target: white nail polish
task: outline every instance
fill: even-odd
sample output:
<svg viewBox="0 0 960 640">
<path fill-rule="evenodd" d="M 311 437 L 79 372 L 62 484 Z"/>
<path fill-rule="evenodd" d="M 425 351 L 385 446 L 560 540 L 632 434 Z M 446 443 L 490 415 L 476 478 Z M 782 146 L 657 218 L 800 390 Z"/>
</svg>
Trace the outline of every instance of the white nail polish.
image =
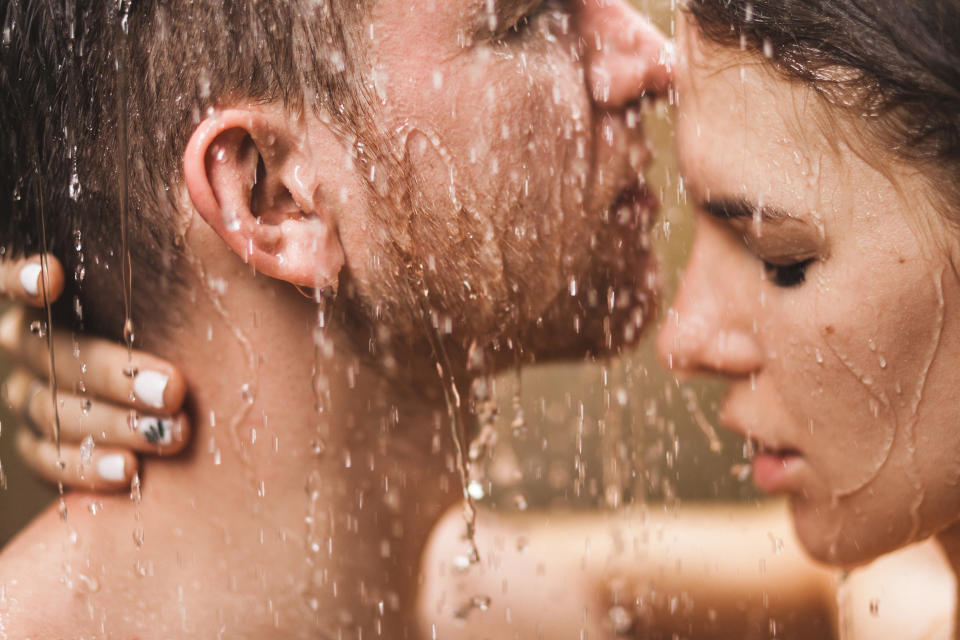
<svg viewBox="0 0 960 640">
<path fill-rule="evenodd" d="M 134 392 L 138 399 L 149 406 L 156 408 L 163 408 L 164 404 L 163 396 L 169 379 L 167 375 L 154 371 L 147 370 L 138 373 L 134 379 Z"/>
<path fill-rule="evenodd" d="M 101 457 L 97 462 L 97 471 L 99 476 L 106 481 L 117 482 L 125 480 L 125 459 L 123 455 L 119 454 L 112 454 Z"/>
<path fill-rule="evenodd" d="M 173 439 L 174 420 L 170 419 L 160 418 L 153 416 L 141 416 L 137 422 L 137 431 L 151 444 L 163 446 L 172 444 Z"/>
<path fill-rule="evenodd" d="M 21 285 L 28 295 L 36 297 L 39 293 L 39 279 L 42 269 L 40 264 L 36 263 L 29 263 L 22 268 L 19 275 Z"/>
</svg>

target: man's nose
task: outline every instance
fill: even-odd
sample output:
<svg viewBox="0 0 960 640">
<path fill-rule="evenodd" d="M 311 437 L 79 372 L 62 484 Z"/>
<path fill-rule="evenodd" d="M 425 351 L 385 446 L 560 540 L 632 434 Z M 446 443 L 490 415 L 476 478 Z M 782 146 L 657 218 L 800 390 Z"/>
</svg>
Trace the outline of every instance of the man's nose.
<svg viewBox="0 0 960 640">
<path fill-rule="evenodd" d="M 665 36 L 643 16 L 623 0 L 580 0 L 579 31 L 582 38 L 589 85 L 594 98 L 599 104 L 611 108 L 620 108 L 644 95 L 653 95 L 665 92 L 671 81 L 671 48 Z"/>
<path fill-rule="evenodd" d="M 697 247 L 707 240 L 698 239 L 673 306 L 667 314 L 657 340 L 658 355 L 664 364 L 679 377 L 707 374 L 717 374 L 728 377 L 741 377 L 758 372 L 762 365 L 763 352 L 755 327 L 755 307 L 750 302 L 751 292 L 731 289 L 724 284 L 735 277 L 733 273 L 724 274 L 725 267 L 736 267 L 713 259 L 709 251 Z"/>
</svg>

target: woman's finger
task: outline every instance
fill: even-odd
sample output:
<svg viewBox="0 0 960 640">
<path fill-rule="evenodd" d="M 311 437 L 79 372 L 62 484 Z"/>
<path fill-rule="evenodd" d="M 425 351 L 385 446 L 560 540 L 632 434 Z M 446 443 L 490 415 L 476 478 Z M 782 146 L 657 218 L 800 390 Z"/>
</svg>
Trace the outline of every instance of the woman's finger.
<svg viewBox="0 0 960 640">
<path fill-rule="evenodd" d="M 129 409 L 123 409 L 100 401 L 69 393 L 59 393 L 57 405 L 61 443 L 77 445 L 89 436 L 97 446 L 108 445 L 156 455 L 171 455 L 180 451 L 189 439 L 189 421 L 183 413 L 171 417 L 147 414 Z M 19 369 L 10 376 L 7 388 L 8 402 L 38 434 L 52 440 L 55 436 L 56 422 L 50 389 L 35 379 L 25 370 Z"/>
<path fill-rule="evenodd" d="M 17 435 L 17 447 L 23 459 L 34 472 L 51 484 L 63 483 L 66 487 L 105 491 L 129 489 L 132 479 L 139 467 L 136 457 L 132 452 L 106 447 L 97 447 L 89 448 L 73 446 L 61 446 L 59 453 L 55 444 L 26 429 L 21 429 Z"/>
<path fill-rule="evenodd" d="M 178 412 L 183 402 L 186 390 L 185 381 L 177 369 L 165 361 L 145 353 L 137 351 L 128 352 L 127 348 L 104 339 L 84 337 L 74 338 L 73 334 L 55 330 L 52 340 L 54 348 L 57 381 L 60 389 L 97 398 L 159 415 L 171 415 Z M 13 308 L 0 319 L 0 349 L 6 352 L 10 358 L 28 367 L 41 377 L 50 376 L 50 359 L 46 339 L 38 339 L 36 328 L 22 308 Z"/>
<path fill-rule="evenodd" d="M 0 296 L 12 301 L 19 302 L 40 308 L 44 303 L 43 291 L 46 290 L 46 300 L 51 303 L 58 298 L 63 290 L 65 280 L 62 264 L 54 257 L 46 253 L 46 256 L 36 255 L 18 259 L 0 259 Z M 47 269 L 44 274 L 43 264 L 45 260 Z"/>
</svg>

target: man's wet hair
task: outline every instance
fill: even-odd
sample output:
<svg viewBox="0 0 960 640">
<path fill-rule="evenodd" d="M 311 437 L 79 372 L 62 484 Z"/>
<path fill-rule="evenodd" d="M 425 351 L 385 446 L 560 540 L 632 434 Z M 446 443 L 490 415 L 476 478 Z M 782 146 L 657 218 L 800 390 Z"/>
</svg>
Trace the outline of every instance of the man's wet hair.
<svg viewBox="0 0 960 640">
<path fill-rule="evenodd" d="M 370 101 L 358 79 L 362 56 L 360 22 L 364 0 L 177 0 L 0 0 L 0 246 L 8 258 L 38 252 L 45 244 L 64 263 L 68 274 L 67 315 L 81 308 L 84 329 L 120 338 L 124 324 L 121 211 L 126 207 L 134 324 L 158 325 L 157 318 L 171 319 L 174 296 L 182 294 L 185 270 L 182 240 L 174 226 L 174 214 L 182 192 L 182 157 L 192 131 L 215 105 L 280 101 L 293 112 L 311 109 L 324 112 L 346 133 L 362 128 Z"/>
<path fill-rule="evenodd" d="M 943 196 L 942 206 L 960 222 L 960 3 L 955 0 L 688 0 L 686 9 L 703 35 L 713 42 L 763 55 L 784 75 L 813 87 L 830 103 L 857 116 L 871 140 L 905 161 L 920 164 L 932 178 L 933 190 Z"/>
</svg>

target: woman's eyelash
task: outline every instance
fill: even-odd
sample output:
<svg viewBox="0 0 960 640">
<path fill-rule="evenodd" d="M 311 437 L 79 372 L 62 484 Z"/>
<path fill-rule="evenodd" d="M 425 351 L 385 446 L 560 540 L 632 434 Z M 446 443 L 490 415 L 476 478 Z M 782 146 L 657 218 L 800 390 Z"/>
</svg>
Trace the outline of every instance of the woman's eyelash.
<svg viewBox="0 0 960 640">
<path fill-rule="evenodd" d="M 806 282 L 806 273 L 808 268 L 814 261 L 814 259 L 809 259 L 804 261 L 783 265 L 774 264 L 764 261 L 764 267 L 771 280 L 777 287 L 786 288 L 798 287 Z"/>
<path fill-rule="evenodd" d="M 536 18 L 550 10 L 567 10 L 567 0 L 531 0 L 521 13 L 522 14 L 512 20 L 512 24 L 507 25 L 503 28 L 499 37 L 505 39 L 523 35 Z"/>
</svg>

